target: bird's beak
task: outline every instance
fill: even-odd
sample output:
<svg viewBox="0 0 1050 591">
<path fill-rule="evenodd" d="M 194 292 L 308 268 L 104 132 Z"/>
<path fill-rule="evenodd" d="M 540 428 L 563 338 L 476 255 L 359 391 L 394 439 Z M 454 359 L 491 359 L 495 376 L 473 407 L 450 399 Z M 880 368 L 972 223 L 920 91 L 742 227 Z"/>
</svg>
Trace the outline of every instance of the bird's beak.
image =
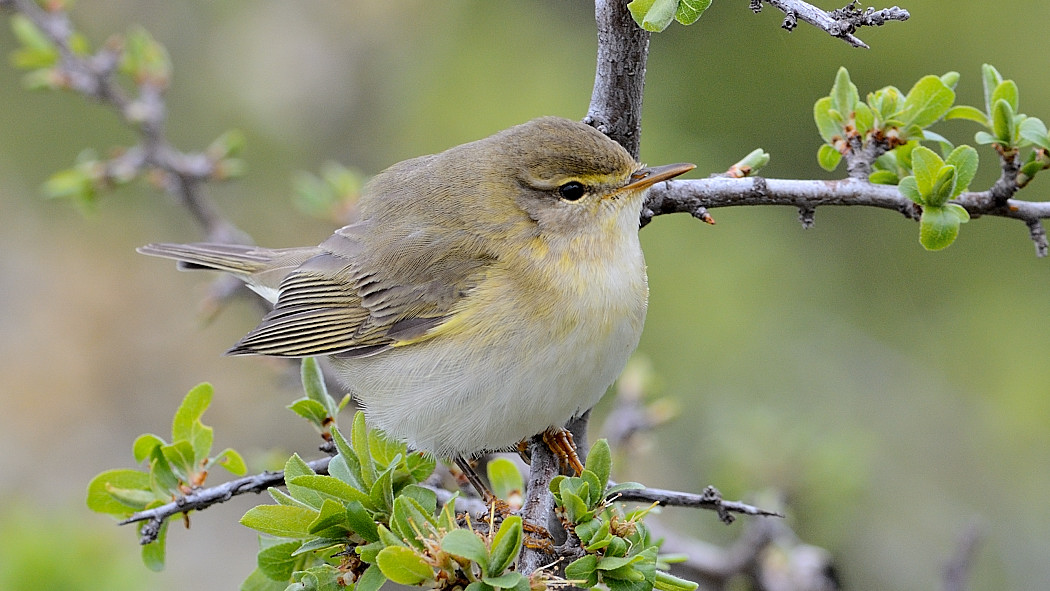
<svg viewBox="0 0 1050 591">
<path fill-rule="evenodd" d="M 685 173 L 695 168 L 695 165 L 690 163 L 679 163 L 654 167 L 647 167 L 639 169 L 632 174 L 627 184 L 617 191 L 617 193 L 624 191 L 641 191 L 659 182 L 670 179 Z"/>
</svg>

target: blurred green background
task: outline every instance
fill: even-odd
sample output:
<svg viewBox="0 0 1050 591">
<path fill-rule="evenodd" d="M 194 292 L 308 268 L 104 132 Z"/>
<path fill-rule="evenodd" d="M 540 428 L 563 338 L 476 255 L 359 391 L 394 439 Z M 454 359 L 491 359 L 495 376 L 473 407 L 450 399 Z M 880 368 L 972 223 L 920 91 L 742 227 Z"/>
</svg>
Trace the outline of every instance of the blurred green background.
<svg viewBox="0 0 1050 591">
<path fill-rule="evenodd" d="M 653 435 L 658 445 L 619 475 L 663 487 L 695 490 L 712 483 L 733 499 L 776 488 L 788 494 L 791 523 L 807 541 L 833 550 L 847 589 L 934 590 L 961 533 L 973 522 L 985 531 L 974 572 L 973 589 L 1050 589 L 1050 511 L 1044 504 L 1050 485 L 1050 261 L 1036 259 L 1024 225 L 998 219 L 975 220 L 948 251 L 927 254 L 918 244 L 918 226 L 894 213 L 856 208 L 819 208 L 814 229 L 802 230 L 791 208 L 716 209 L 714 228 L 683 216 L 661 217 L 642 232 L 653 294 L 641 352 L 659 375 L 659 393 L 680 401 L 679 420 Z M 69 167 L 81 149 L 127 145 L 135 139 L 105 108 L 68 94 L 25 92 L 18 71 L 0 67 L 0 394 L 0 589 L 233 589 L 254 566 L 255 535 L 235 522 L 257 496 L 194 515 L 192 531 L 171 528 L 167 571 L 153 576 L 137 562 L 134 533 L 84 509 L 83 490 L 94 473 L 131 464 L 130 443 L 142 431 L 167 435 L 173 410 L 187 389 L 206 379 L 218 388 L 205 422 L 217 428 L 216 449 L 234 445 L 256 469 L 275 452 L 314 455 L 315 434 L 281 407 L 299 394 L 284 365 L 263 359 L 223 358 L 220 354 L 259 319 L 257 306 L 238 302 L 209 325 L 201 324 L 198 305 L 208 288 L 208 276 L 184 274 L 133 251 L 144 242 L 199 240 L 201 232 L 174 202 L 140 183 L 115 191 L 87 218 L 66 202 L 43 200 L 38 187 L 52 172 Z M 248 2 L 81 0 L 74 19 L 95 44 L 139 22 L 168 48 L 175 66 L 169 117 L 170 137 L 183 150 L 201 149 L 228 127 L 246 133 L 249 176 L 208 190 L 229 218 L 264 245 L 317 244 L 333 224 L 305 217 L 291 205 L 291 176 L 333 159 L 371 174 L 396 161 L 472 140 L 541 114 L 583 117 L 589 100 L 596 44 L 590 3 L 554 0 L 522 3 L 471 1 Z M 1042 0 L 959 1 L 901 0 L 912 20 L 860 32 L 873 49 L 857 50 L 803 25 L 790 34 L 779 28 L 782 15 L 769 7 L 756 17 L 743 2 L 718 1 L 693 27 L 675 26 L 653 37 L 644 114 L 643 160 L 652 163 L 695 161 L 700 176 L 720 171 L 757 146 L 773 154 L 767 177 L 832 178 L 817 167 L 812 102 L 829 91 L 837 66 L 846 65 L 863 93 L 890 83 L 905 90 L 923 74 L 959 70 L 958 102 L 980 105 L 980 64 L 990 62 L 1020 85 L 1022 112 L 1050 119 L 1049 58 L 1044 50 L 1050 5 Z M 733 538 L 741 526 L 724 527 L 710 514 L 671 508 L 665 517 L 684 531 L 722 542 Z M 972 142 L 973 126 L 954 122 L 934 128 L 959 143 Z M 983 148 L 977 187 L 987 187 L 998 170 L 991 150 Z M 1050 195 L 1050 178 L 1039 178 L 1020 196 L 1039 201 Z M 14 44 L 6 22 L 0 32 L 0 53 L 8 54 Z M 78 574 L 49 588 L 56 569 Z"/>
</svg>

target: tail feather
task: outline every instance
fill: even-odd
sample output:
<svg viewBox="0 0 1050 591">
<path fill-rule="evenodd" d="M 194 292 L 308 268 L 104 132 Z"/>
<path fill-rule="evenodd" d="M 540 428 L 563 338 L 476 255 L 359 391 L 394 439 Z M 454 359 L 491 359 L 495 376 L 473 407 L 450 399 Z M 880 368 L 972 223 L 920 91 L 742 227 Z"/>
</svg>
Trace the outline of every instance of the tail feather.
<svg viewBox="0 0 1050 591">
<path fill-rule="evenodd" d="M 213 243 L 176 244 L 172 243 L 154 243 L 137 248 L 138 253 L 176 260 L 180 269 L 187 270 L 207 269 L 233 274 L 254 288 L 260 288 L 275 295 L 281 281 L 293 270 L 310 258 L 322 252 L 319 247 L 307 248 L 272 249 L 244 245 Z"/>
</svg>

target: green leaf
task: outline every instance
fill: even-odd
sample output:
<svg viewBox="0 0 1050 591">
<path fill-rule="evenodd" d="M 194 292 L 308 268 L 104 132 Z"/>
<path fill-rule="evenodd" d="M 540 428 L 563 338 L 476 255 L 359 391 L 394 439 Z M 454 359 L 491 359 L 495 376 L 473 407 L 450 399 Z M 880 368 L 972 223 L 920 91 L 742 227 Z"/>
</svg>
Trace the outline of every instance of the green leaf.
<svg viewBox="0 0 1050 591">
<path fill-rule="evenodd" d="M 369 496 L 374 507 L 378 510 L 384 512 L 389 512 L 392 508 L 394 500 L 392 481 L 393 468 L 391 467 L 384 471 L 375 482 L 372 486 L 369 492 Z"/>
<path fill-rule="evenodd" d="M 112 496 L 109 491 L 113 489 L 138 490 L 150 490 L 150 482 L 149 475 L 140 471 L 125 469 L 117 469 L 104 472 L 94 477 L 90 482 L 87 488 L 86 504 L 92 511 L 120 516 L 124 516 L 138 508 L 124 504 Z"/>
<path fill-rule="evenodd" d="M 603 438 L 598 440 L 592 445 L 587 457 L 586 462 L 585 469 L 590 471 L 596 475 L 600 487 L 598 492 L 602 494 L 607 486 L 611 471 L 612 463 L 612 459 L 611 450 L 607 440 Z"/>
<path fill-rule="evenodd" d="M 1014 110 L 1005 99 L 999 99 L 993 103 L 992 118 L 992 128 L 993 134 L 998 141 L 1006 145 L 1012 145 L 1015 130 L 1014 127 Z"/>
<path fill-rule="evenodd" d="M 437 495 L 433 490 L 413 484 L 406 486 L 399 491 L 398 495 L 412 499 L 418 506 L 420 511 L 424 512 L 427 516 L 433 516 L 437 508 Z"/>
<path fill-rule="evenodd" d="M 309 536 L 309 526 L 320 513 L 316 510 L 284 505 L 259 505 L 248 510 L 239 522 L 245 526 L 273 536 L 291 538 L 305 538 Z"/>
<path fill-rule="evenodd" d="M 408 453 L 405 458 L 405 467 L 414 482 L 422 482 L 432 474 L 436 466 L 436 461 L 434 457 L 428 454 L 421 452 L 416 452 L 412 453 Z"/>
<path fill-rule="evenodd" d="M 865 102 L 857 102 L 854 112 L 854 120 L 857 132 L 861 137 L 865 137 L 874 126 L 874 114 L 871 108 Z"/>
<path fill-rule="evenodd" d="M 422 539 L 436 526 L 432 514 L 428 515 L 421 505 L 413 499 L 403 495 L 397 497 L 394 501 L 389 523 L 392 530 L 399 535 L 412 546 L 420 550 L 424 550 L 424 543 Z"/>
<path fill-rule="evenodd" d="M 307 357 L 302 359 L 301 368 L 301 378 L 304 390 L 308 398 L 319 403 L 328 411 L 328 415 L 334 419 L 337 411 L 334 399 L 329 395 L 320 366 L 316 358 L 312 357 Z"/>
<path fill-rule="evenodd" d="M 970 220 L 970 216 L 967 210 L 962 206 L 956 203 L 950 203 L 945 206 L 948 212 L 956 216 L 960 223 L 966 223 Z"/>
<path fill-rule="evenodd" d="M 575 582 L 577 586 L 586 588 L 595 586 L 598 582 L 597 570 L 598 558 L 596 555 L 588 554 L 574 561 L 567 566 L 565 570 L 565 577 L 569 580 Z"/>
<path fill-rule="evenodd" d="M 142 546 L 141 555 L 142 560 L 146 567 L 155 572 L 159 572 L 164 569 L 166 549 L 166 535 L 170 521 L 165 521 L 162 525 L 155 541 Z"/>
<path fill-rule="evenodd" d="M 175 473 L 166 456 L 163 452 L 164 446 L 158 446 L 153 448 L 151 455 L 149 466 L 149 473 L 151 486 L 154 490 L 170 493 L 176 493 L 179 489 L 181 483 L 180 479 Z"/>
<path fill-rule="evenodd" d="M 344 532 L 338 534 L 342 536 L 338 538 L 319 537 L 309 540 L 300 544 L 298 548 L 291 554 L 296 556 L 321 550 L 326 550 L 338 546 L 343 547 L 348 543 Z"/>
<path fill-rule="evenodd" d="M 288 405 L 287 408 L 301 417 L 320 428 L 325 427 L 331 415 L 322 403 L 308 398 L 301 398 Z"/>
<path fill-rule="evenodd" d="M 818 162 L 821 167 L 828 171 L 834 171 L 842 160 L 842 154 L 837 150 L 828 144 L 822 144 L 818 151 Z"/>
<path fill-rule="evenodd" d="M 919 146 L 912 151 L 912 167 L 917 184 L 918 191 L 922 196 L 924 200 L 930 196 L 937 181 L 941 169 L 944 165 L 944 161 L 933 151 L 923 146 Z"/>
<path fill-rule="evenodd" d="M 587 484 L 586 496 L 583 496 L 583 492 L 579 493 L 582 499 L 589 509 L 594 509 L 603 499 L 605 486 L 599 483 L 598 477 L 591 470 L 584 469 L 580 476 Z"/>
<path fill-rule="evenodd" d="M 194 439 L 197 430 L 202 426 L 199 420 L 210 404 L 213 396 L 213 387 L 208 383 L 201 383 L 189 391 L 183 399 L 174 416 L 172 427 L 172 441 L 185 440 L 190 441 Z"/>
<path fill-rule="evenodd" d="M 990 127 L 990 123 L 987 115 L 983 112 L 974 107 L 965 105 L 957 105 L 948 110 L 944 115 L 945 120 L 960 119 L 968 120 L 976 122 L 986 127 Z"/>
<path fill-rule="evenodd" d="M 674 19 L 678 6 L 678 0 L 634 0 L 626 5 L 635 21 L 644 29 L 651 32 L 660 32 L 666 29 Z"/>
<path fill-rule="evenodd" d="M 268 578 L 275 581 L 289 582 L 299 559 L 291 555 L 300 547 L 300 542 L 292 541 L 276 544 L 260 550 L 257 556 L 257 565 L 259 570 Z"/>
<path fill-rule="evenodd" d="M 993 105 L 1000 99 L 1007 101 L 1007 102 L 1015 113 L 1019 110 L 1019 96 L 1017 84 L 1012 80 L 1004 80 L 996 87 L 992 94 L 991 99 Z"/>
<path fill-rule="evenodd" d="M 638 555 L 632 556 L 607 556 L 600 559 L 597 566 L 597 570 L 613 570 L 618 569 L 624 566 L 632 564 L 642 559 L 642 557 Z"/>
<path fill-rule="evenodd" d="M 1019 125 L 1019 133 L 1020 137 L 1033 144 L 1047 150 L 1050 150 L 1050 137 L 1048 134 L 1047 127 L 1041 119 L 1034 117 L 1028 117 Z"/>
<path fill-rule="evenodd" d="M 909 127 L 913 125 L 923 128 L 928 126 L 940 119 L 951 107 L 956 94 L 937 76 L 929 75 L 919 80 L 909 91 L 905 98 L 902 112 L 900 118 L 903 123 L 901 127 Z"/>
<path fill-rule="evenodd" d="M 486 468 L 488 478 L 493 492 L 499 499 L 506 499 L 513 494 L 521 494 L 524 489 L 524 481 L 518 467 L 510 460 L 504 457 L 497 457 L 488 463 Z"/>
<path fill-rule="evenodd" d="M 365 421 L 364 412 L 358 411 L 355 415 L 352 425 L 350 442 L 356 457 L 360 466 L 361 483 L 370 489 L 373 485 L 377 476 L 375 464 L 369 454 L 368 441 L 368 430 Z"/>
<path fill-rule="evenodd" d="M 844 131 L 840 120 L 836 119 L 832 114 L 832 97 L 824 97 L 815 102 L 814 107 L 814 119 L 821 137 L 826 143 L 830 144 L 834 141 L 836 137 L 841 138 L 844 136 Z"/>
<path fill-rule="evenodd" d="M 294 498 L 316 509 L 320 508 L 323 501 L 323 497 L 320 492 L 313 489 L 295 484 L 295 478 L 302 476 L 312 476 L 316 474 L 297 454 L 293 454 L 285 463 L 284 472 L 286 487 L 289 494 Z"/>
<path fill-rule="evenodd" d="M 975 142 L 979 145 L 985 145 L 995 143 L 998 141 L 996 137 L 989 133 L 984 131 L 979 131 L 975 133 Z"/>
<path fill-rule="evenodd" d="M 238 452 L 230 448 L 226 448 L 212 459 L 211 464 L 219 464 L 232 474 L 239 476 L 245 475 L 247 471 L 247 467 L 243 458 Z"/>
<path fill-rule="evenodd" d="M 901 194 L 915 203 L 921 206 L 925 205 L 925 199 L 921 194 L 914 176 L 908 176 L 902 179 L 901 179 L 898 185 L 898 189 Z"/>
<path fill-rule="evenodd" d="M 121 64 L 121 71 L 132 77 L 136 84 L 149 83 L 161 86 L 166 86 L 170 78 L 171 68 L 170 60 L 165 48 L 161 45 L 144 29 L 140 27 L 135 27 L 130 30 L 125 39 L 123 58 Z"/>
<path fill-rule="evenodd" d="M 377 524 L 377 529 L 380 539 L 380 543 L 386 546 L 403 546 L 407 547 L 407 544 L 397 535 L 392 532 L 385 525 L 381 524 Z"/>
<path fill-rule="evenodd" d="M 188 480 L 195 471 L 197 466 L 192 445 L 189 441 L 183 440 L 178 440 L 171 444 L 154 449 L 160 449 L 163 456 L 170 465 L 171 469 L 183 480 Z"/>
<path fill-rule="evenodd" d="M 349 532 L 349 525 L 347 521 L 347 516 L 344 504 L 330 499 L 325 499 L 316 518 L 308 526 L 308 533 L 320 537 L 333 538 L 339 536 L 346 536 Z"/>
<path fill-rule="evenodd" d="M 331 432 L 338 454 L 330 463 L 328 473 L 361 490 L 367 488 L 364 483 L 361 467 L 356 455 L 350 444 L 344 437 L 339 429 L 333 428 Z"/>
<path fill-rule="evenodd" d="M 958 237 L 960 219 L 956 211 L 947 207 L 925 207 L 920 220 L 920 242 L 925 249 L 932 251 L 942 250 L 950 245 Z"/>
<path fill-rule="evenodd" d="M 287 582 L 279 582 L 272 580 L 268 577 L 260 570 L 257 567 L 241 584 L 239 591 L 284 591 L 287 587 Z"/>
<path fill-rule="evenodd" d="M 982 78 L 986 110 L 991 113 L 993 102 L 992 95 L 1002 81 L 1000 73 L 992 66 L 988 64 L 982 64 Z"/>
<path fill-rule="evenodd" d="M 940 79 L 944 85 L 952 89 L 955 88 L 960 78 L 960 74 L 954 71 L 950 71 L 940 76 Z"/>
<path fill-rule="evenodd" d="M 954 166 L 950 165 L 946 165 L 941 167 L 930 194 L 926 199 L 927 206 L 936 207 L 941 206 L 950 199 L 956 184 L 956 171 Z"/>
<path fill-rule="evenodd" d="M 698 583 L 680 578 L 663 571 L 656 571 L 654 587 L 659 591 L 695 591 L 698 587 Z"/>
<path fill-rule="evenodd" d="M 859 96 L 857 88 L 852 82 L 845 67 L 840 67 L 837 72 L 834 84 L 831 90 L 832 108 L 846 118 L 852 115 L 859 100 Z"/>
<path fill-rule="evenodd" d="M 379 540 L 377 525 L 362 503 L 356 501 L 352 501 L 346 504 L 347 522 L 351 530 L 367 542 L 374 542 Z"/>
<path fill-rule="evenodd" d="M 487 566 L 489 559 L 489 553 L 481 539 L 472 530 L 462 529 L 456 529 L 445 535 L 441 542 L 441 549 L 449 554 L 475 562 L 480 566 Z"/>
<path fill-rule="evenodd" d="M 426 561 L 413 550 L 409 548 L 398 546 L 392 546 L 382 549 L 377 556 L 377 563 L 383 574 L 393 582 L 405 585 L 417 585 L 434 577 L 433 569 L 428 565 Z"/>
<path fill-rule="evenodd" d="M 299 493 L 302 488 L 319 494 L 318 500 L 331 499 L 344 502 L 357 501 L 370 508 L 375 508 L 369 495 L 334 477 L 314 474 L 308 474 L 285 479 L 291 492 L 293 486 Z M 294 494 L 298 499 L 301 494 Z"/>
<path fill-rule="evenodd" d="M 894 172 L 886 170 L 875 170 L 869 176 L 869 182 L 873 184 L 894 185 L 898 184 L 899 179 L 898 175 Z"/>
<path fill-rule="evenodd" d="M 602 519 L 597 518 L 574 525 L 573 531 L 585 546 L 591 543 L 592 540 L 597 533 L 601 528 L 603 524 L 608 522 Z"/>
<path fill-rule="evenodd" d="M 949 154 L 945 162 L 955 167 L 955 172 L 956 176 L 954 189 L 949 198 L 954 198 L 968 189 L 970 184 L 975 176 L 978 168 L 979 157 L 977 152 L 974 148 L 964 145 L 956 148 Z"/>
<path fill-rule="evenodd" d="M 506 589 L 510 589 L 515 587 L 523 581 L 527 581 L 527 579 L 519 572 L 510 571 L 498 576 L 487 576 L 482 579 L 485 583 L 496 588 Z"/>
<path fill-rule="evenodd" d="M 710 7 L 712 0 L 680 0 L 675 15 L 675 20 L 684 25 L 690 25 L 696 22 L 704 12 Z"/>
<path fill-rule="evenodd" d="M 387 580 L 378 565 L 372 563 L 365 571 L 358 580 L 352 591 L 378 591 Z"/>
<path fill-rule="evenodd" d="M 15 14 L 10 17 L 11 28 L 21 46 L 11 53 L 11 64 L 20 69 L 30 69 L 47 68 L 58 63 L 60 56 L 58 49 L 48 37 L 25 16 L 21 14 Z"/>
<path fill-rule="evenodd" d="M 165 445 L 165 441 L 159 437 L 153 434 L 143 434 L 138 437 L 133 444 L 133 453 L 136 463 L 142 462 L 149 458 L 154 448 L 158 446 Z"/>
<path fill-rule="evenodd" d="M 513 564 L 521 549 L 523 541 L 523 531 L 522 518 L 516 515 L 512 515 L 505 518 L 493 538 L 491 544 L 490 558 L 486 572 L 490 575 L 495 575 L 503 572 Z"/>
</svg>

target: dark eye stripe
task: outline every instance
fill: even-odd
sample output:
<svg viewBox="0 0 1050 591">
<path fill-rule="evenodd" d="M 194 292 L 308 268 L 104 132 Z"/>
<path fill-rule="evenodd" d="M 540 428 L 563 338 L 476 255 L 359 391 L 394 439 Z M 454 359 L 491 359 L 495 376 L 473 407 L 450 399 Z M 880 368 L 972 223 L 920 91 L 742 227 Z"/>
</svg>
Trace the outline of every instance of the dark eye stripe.
<svg viewBox="0 0 1050 591">
<path fill-rule="evenodd" d="M 567 201 L 576 201 L 582 198 L 587 193 L 587 188 L 582 184 L 576 181 L 571 181 L 561 185 L 558 189 L 558 193 L 561 198 Z"/>
</svg>

